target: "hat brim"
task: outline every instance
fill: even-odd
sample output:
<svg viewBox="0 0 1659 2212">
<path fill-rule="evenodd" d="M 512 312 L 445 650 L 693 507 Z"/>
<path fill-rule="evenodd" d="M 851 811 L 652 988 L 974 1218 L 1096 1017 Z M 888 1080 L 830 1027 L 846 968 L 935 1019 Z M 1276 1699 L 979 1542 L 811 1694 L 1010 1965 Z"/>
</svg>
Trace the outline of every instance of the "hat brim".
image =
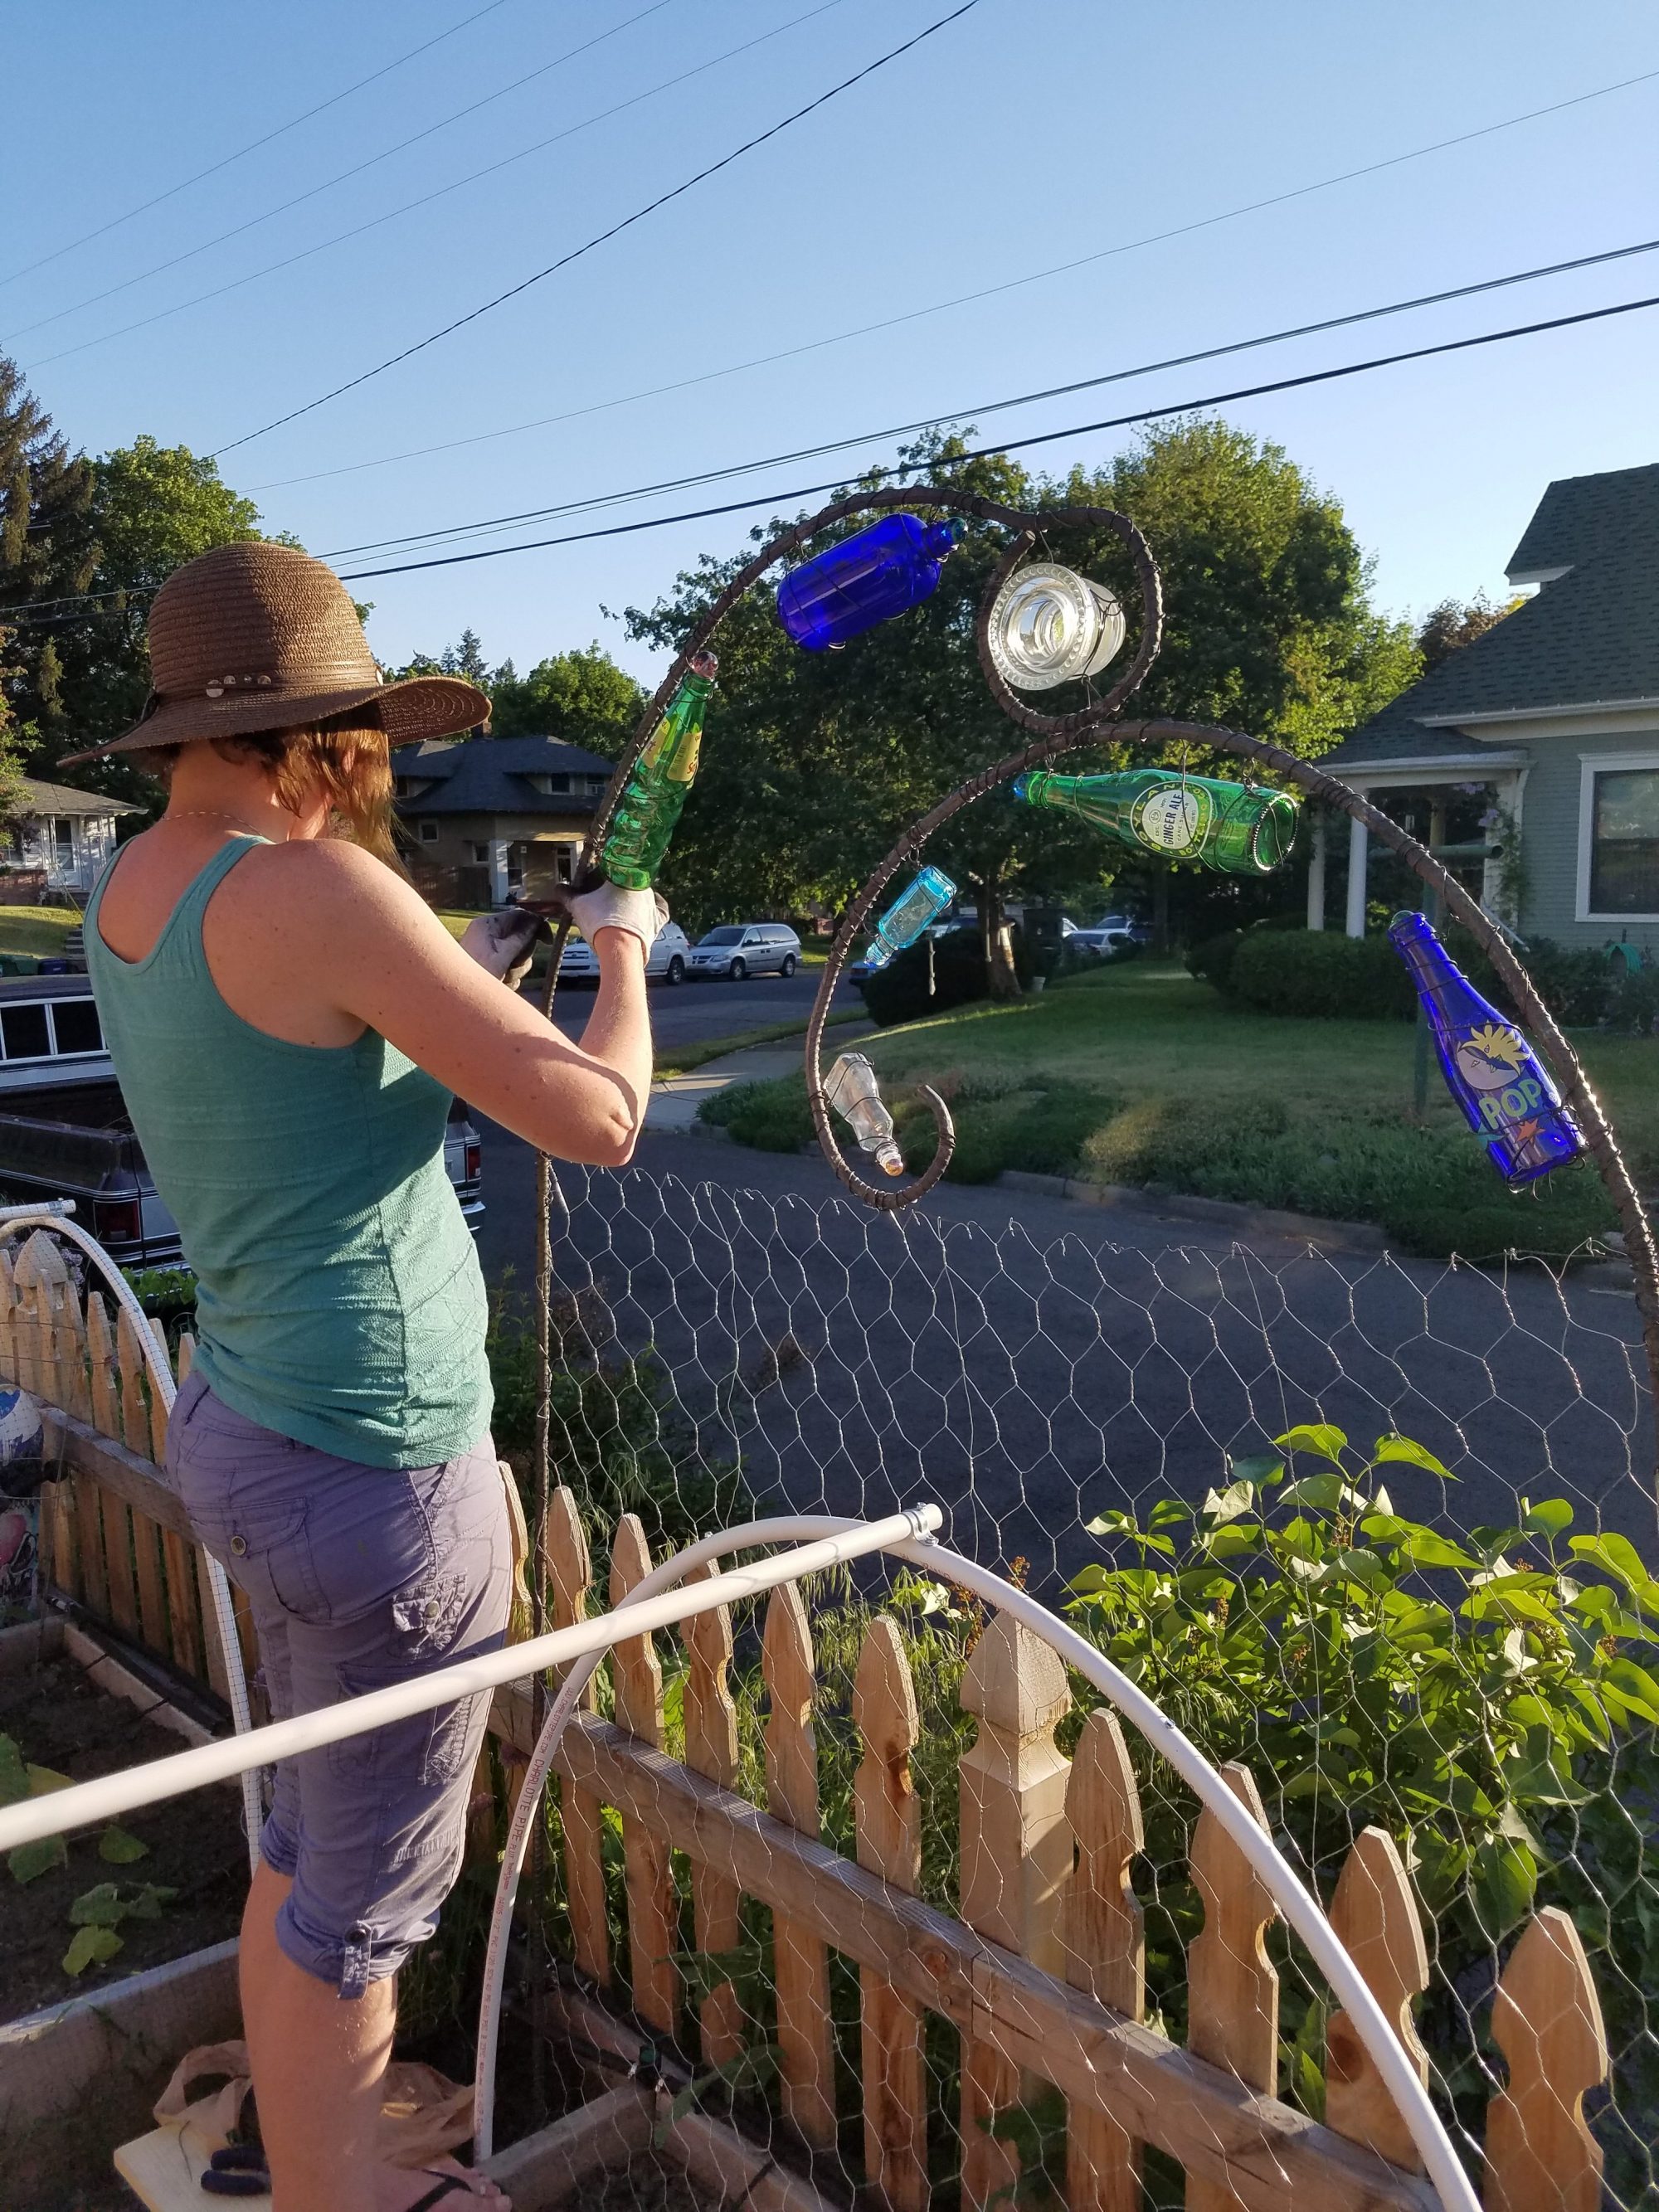
<svg viewBox="0 0 1659 2212">
<path fill-rule="evenodd" d="M 454 677 L 434 675 L 300 695 L 270 690 L 163 702 L 131 729 L 103 744 L 61 758 L 64 766 L 199 740 L 278 731 L 326 720 L 371 702 L 392 746 L 460 733 L 487 720 L 491 707 L 488 696 L 470 683 Z"/>
</svg>

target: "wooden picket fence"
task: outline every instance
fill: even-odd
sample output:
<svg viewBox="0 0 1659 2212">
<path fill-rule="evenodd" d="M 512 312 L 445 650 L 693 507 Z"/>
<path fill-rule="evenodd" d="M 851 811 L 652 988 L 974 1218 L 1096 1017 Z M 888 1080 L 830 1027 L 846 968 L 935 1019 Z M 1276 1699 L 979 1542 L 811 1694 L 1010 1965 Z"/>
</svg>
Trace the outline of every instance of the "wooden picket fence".
<svg viewBox="0 0 1659 2212">
<path fill-rule="evenodd" d="M 771 1912 L 777 2070 L 783 2118 L 808 2147 L 845 2150 L 856 2130 L 866 2187 L 894 2212 L 923 2212 L 929 2200 L 925 2015 L 941 2014 L 961 2037 L 962 2195 L 972 2212 L 1008 2204 L 1021 2177 L 1018 2149 L 986 2124 L 1053 2088 L 1067 2101 L 1064 2196 L 1070 2212 L 1131 2212 L 1140 2206 L 1142 2147 L 1152 2144 L 1184 2168 L 1189 2212 L 1427 2212 L 1437 2203 L 1388 2093 L 1346 2014 L 1329 2021 L 1323 2124 L 1277 2099 L 1279 1979 L 1264 1941 L 1275 1906 L 1212 1814 L 1200 1815 L 1189 1862 L 1205 1917 L 1188 1955 L 1188 2039 L 1182 2047 L 1145 2021 L 1142 1917 L 1130 1881 L 1143 1832 L 1136 1784 L 1117 1720 L 1091 1711 L 1068 1759 L 1054 1739 L 1073 1704 L 1064 1667 L 1047 1644 L 1004 1615 L 989 1621 L 967 1662 L 959 1696 L 977 1731 L 960 1765 L 959 1909 L 954 1917 L 920 1899 L 921 1820 L 909 1766 L 920 1726 L 904 1644 L 890 1619 L 870 1626 L 857 1664 L 852 1716 L 860 1746 L 851 1859 L 821 1841 L 812 1627 L 797 1588 L 771 1596 L 763 1627 L 765 1808 L 741 1797 L 732 1624 L 720 1610 L 684 1629 L 684 1759 L 666 1753 L 662 1667 L 653 1637 L 622 1639 L 611 1659 L 612 1720 L 600 1718 L 592 1694 L 567 1731 L 558 1759 L 570 1942 L 577 1968 L 599 1992 L 618 1992 L 603 1853 L 606 1808 L 621 1820 L 628 2003 L 648 2029 L 678 2039 L 694 2011 L 703 2062 L 720 2066 L 741 2051 L 745 2023 L 730 1982 L 691 1997 L 675 1963 L 682 1944 L 674 1854 L 688 1861 L 696 1948 L 707 1955 L 736 1950 L 745 1897 Z M 46 1401 L 59 1472 L 43 1507 L 43 1547 L 52 1585 L 182 1675 L 223 1688 L 199 1554 L 160 1468 L 161 1435 L 136 1333 L 94 1294 L 79 1298 L 55 1243 L 39 1233 L 0 1268 L 0 1370 Z M 1487 2112 L 1484 2192 L 1488 2212 L 1595 2212 L 1602 2165 L 1582 2107 L 1608 2068 L 1599 2002 L 1574 1923 L 1553 1907 L 1537 1913 L 1511 1951 L 1491 2015 L 1509 2078 Z M 1392 1838 L 1373 1827 L 1356 1841 L 1334 1895 L 1333 1922 L 1425 2079 L 1429 2068 L 1411 2021 L 1429 1969 L 1419 1913 Z M 543 1559 L 556 1625 L 587 1617 L 593 1576 L 575 1497 L 554 1497 Z M 832 1950 L 857 1966 L 860 1996 L 856 2114 L 838 2101 L 829 1978 Z M 618 1523 L 610 1553 L 611 1605 L 650 1571 L 645 1533 L 632 1515 Z M 518 1686 L 498 1694 L 492 1723 L 510 1760 L 532 1742 L 530 1693 Z M 1262 1804 L 1249 1770 L 1232 1765 L 1225 1778 L 1259 1820 Z"/>
</svg>

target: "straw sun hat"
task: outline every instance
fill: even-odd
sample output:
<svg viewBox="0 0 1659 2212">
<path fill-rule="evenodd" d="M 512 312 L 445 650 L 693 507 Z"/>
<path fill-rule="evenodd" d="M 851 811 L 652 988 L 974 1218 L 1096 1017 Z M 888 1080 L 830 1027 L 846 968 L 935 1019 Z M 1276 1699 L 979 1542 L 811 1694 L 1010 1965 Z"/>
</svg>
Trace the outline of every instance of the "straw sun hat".
<svg viewBox="0 0 1659 2212">
<path fill-rule="evenodd" d="M 245 735 L 314 723 L 372 702 L 376 721 L 394 745 L 458 732 L 483 721 L 490 710 L 488 697 L 468 681 L 439 674 L 383 684 L 346 586 L 324 562 L 291 547 L 258 541 L 228 544 L 209 551 L 175 571 L 155 593 L 148 626 L 153 687 L 137 725 L 106 744 L 70 757 L 83 761 L 193 740 Z"/>
</svg>

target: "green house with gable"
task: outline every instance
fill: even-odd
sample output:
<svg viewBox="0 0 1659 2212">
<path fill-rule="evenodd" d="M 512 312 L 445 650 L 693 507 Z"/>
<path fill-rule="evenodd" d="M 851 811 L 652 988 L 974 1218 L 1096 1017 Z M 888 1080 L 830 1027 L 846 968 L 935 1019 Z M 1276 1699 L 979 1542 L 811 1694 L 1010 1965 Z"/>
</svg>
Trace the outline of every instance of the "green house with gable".
<svg viewBox="0 0 1659 2212">
<path fill-rule="evenodd" d="M 1431 843 L 1444 843 L 1443 827 L 1455 795 L 1483 797 L 1494 850 L 1480 868 L 1481 902 L 1522 934 L 1580 947 L 1624 942 L 1659 957 L 1659 464 L 1551 483 L 1507 567 L 1511 586 L 1533 594 L 1504 620 L 1443 660 L 1320 762 L 1392 814 L 1403 794 Z M 1326 927 L 1325 840 L 1346 835 L 1349 858 L 1346 927 L 1352 937 L 1364 934 L 1369 836 L 1357 822 L 1316 823 L 1309 886 L 1309 927 Z"/>
</svg>

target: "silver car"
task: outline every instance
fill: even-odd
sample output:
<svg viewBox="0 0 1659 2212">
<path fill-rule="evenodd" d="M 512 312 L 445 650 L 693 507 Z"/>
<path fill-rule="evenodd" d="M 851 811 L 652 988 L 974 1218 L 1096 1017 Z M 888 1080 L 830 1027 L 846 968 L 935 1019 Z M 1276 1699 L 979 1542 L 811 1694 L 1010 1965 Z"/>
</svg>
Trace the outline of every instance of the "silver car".
<svg viewBox="0 0 1659 2212">
<path fill-rule="evenodd" d="M 690 952 L 690 969 L 693 975 L 720 976 L 734 981 L 771 971 L 787 979 L 794 974 L 799 961 L 800 940 L 792 927 L 776 923 L 720 925 L 708 932 Z"/>
</svg>

